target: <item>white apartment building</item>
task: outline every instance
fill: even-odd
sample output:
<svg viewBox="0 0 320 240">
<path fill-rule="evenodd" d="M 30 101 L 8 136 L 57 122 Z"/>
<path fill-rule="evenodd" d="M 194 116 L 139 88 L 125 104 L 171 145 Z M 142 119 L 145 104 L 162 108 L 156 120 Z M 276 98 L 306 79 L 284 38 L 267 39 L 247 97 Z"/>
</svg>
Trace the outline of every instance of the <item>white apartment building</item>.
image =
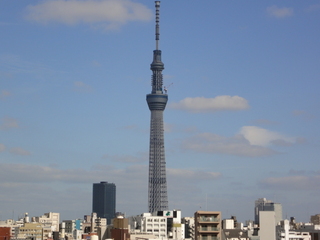
<svg viewBox="0 0 320 240">
<path fill-rule="evenodd" d="M 144 213 L 140 215 L 128 218 L 129 226 L 129 234 L 149 234 L 150 238 L 144 237 L 149 239 L 153 237 L 164 239 L 173 239 L 177 240 L 181 239 L 185 239 L 185 224 L 181 222 L 181 210 L 171 210 L 169 211 L 159 211 L 152 214 L 150 213 Z"/>
<path fill-rule="evenodd" d="M 168 238 L 176 239 L 177 240 L 181 239 L 185 239 L 185 227 L 184 223 L 181 222 L 181 210 L 169 210 L 165 211 L 159 211 L 154 214 L 154 215 L 158 216 L 162 216 L 166 218 L 167 218 L 167 234 Z"/>
<path fill-rule="evenodd" d="M 56 213 L 50 212 L 49 213 L 45 213 L 45 214 L 39 217 L 34 217 L 32 218 L 32 222 L 35 222 L 40 223 L 44 226 L 50 226 L 51 230 L 54 231 L 59 231 L 60 215 L 60 213 Z"/>
<path fill-rule="evenodd" d="M 45 213 L 44 215 L 37 217 L 33 217 L 32 219 L 32 223 L 40 223 L 42 227 L 43 231 L 43 239 L 53 238 L 52 232 L 59 232 L 60 217 L 60 213 L 56 213 L 50 212 L 49 213 Z"/>
<path fill-rule="evenodd" d="M 167 218 L 162 216 L 153 216 L 149 213 L 143 213 L 143 214 L 133 217 L 128 218 L 129 222 L 129 233 L 144 233 L 151 234 L 157 237 L 157 238 L 161 238 L 166 239 L 167 237 Z"/>
</svg>

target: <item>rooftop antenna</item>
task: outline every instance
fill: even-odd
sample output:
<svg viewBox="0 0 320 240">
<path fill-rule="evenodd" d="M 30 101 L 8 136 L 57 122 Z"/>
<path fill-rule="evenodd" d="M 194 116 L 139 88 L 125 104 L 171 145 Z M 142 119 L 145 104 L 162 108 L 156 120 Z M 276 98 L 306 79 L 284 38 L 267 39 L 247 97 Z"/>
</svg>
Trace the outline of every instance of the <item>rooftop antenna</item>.
<svg viewBox="0 0 320 240">
<path fill-rule="evenodd" d="M 156 46 L 156 50 L 160 49 L 159 48 L 159 38 L 160 34 L 159 27 L 160 11 L 160 1 L 155 1 L 156 14 L 155 18 L 156 24 L 155 34 Z"/>
</svg>

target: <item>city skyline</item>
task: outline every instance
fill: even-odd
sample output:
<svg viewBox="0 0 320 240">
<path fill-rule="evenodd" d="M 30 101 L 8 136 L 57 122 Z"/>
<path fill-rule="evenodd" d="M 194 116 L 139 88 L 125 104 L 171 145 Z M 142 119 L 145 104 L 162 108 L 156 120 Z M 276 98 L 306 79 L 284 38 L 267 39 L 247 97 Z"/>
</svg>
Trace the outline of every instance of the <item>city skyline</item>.
<svg viewBox="0 0 320 240">
<path fill-rule="evenodd" d="M 254 218 L 254 200 L 264 197 L 282 205 L 284 217 L 295 216 L 297 221 L 308 221 L 310 216 L 318 213 L 320 168 L 318 162 L 320 137 L 319 126 L 319 36 L 320 6 L 318 1 L 248 1 L 231 3 L 200 0 L 196 2 L 174 1 L 161 1 L 161 47 L 165 64 L 164 83 L 170 96 L 165 115 L 165 138 L 168 190 L 170 209 L 180 208 L 184 216 L 191 216 L 198 210 L 222 211 L 223 219 L 234 215 L 241 221 Z M 72 219 L 91 213 L 92 183 L 103 181 L 114 182 L 117 187 L 117 210 L 132 215 L 148 212 L 148 163 L 150 112 L 146 107 L 145 94 L 150 92 L 150 72 L 148 68 L 154 47 L 154 1 L 147 0 L 19 1 L 3 0 L 0 4 L 0 27 L 2 31 L 0 42 L 0 183 L 1 219 L 22 215 L 27 211 L 31 216 L 40 215 L 44 212 L 61 212 L 61 219 Z"/>
</svg>

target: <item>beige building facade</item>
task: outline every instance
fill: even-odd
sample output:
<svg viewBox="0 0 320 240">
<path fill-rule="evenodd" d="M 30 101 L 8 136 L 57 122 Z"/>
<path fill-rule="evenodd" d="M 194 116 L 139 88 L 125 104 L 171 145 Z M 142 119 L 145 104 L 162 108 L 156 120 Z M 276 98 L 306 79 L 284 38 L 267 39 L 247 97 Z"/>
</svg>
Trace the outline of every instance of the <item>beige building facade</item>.
<svg viewBox="0 0 320 240">
<path fill-rule="evenodd" d="M 195 226 L 195 240 L 221 240 L 221 212 L 211 211 L 197 211 L 194 216 Z"/>
</svg>

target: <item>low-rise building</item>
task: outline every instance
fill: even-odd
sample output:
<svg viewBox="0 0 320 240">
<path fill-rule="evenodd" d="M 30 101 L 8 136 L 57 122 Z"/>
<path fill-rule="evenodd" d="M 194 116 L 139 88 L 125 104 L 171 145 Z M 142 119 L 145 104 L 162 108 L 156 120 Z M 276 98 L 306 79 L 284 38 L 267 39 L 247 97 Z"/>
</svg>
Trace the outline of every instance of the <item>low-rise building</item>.
<svg viewBox="0 0 320 240">
<path fill-rule="evenodd" d="M 16 227 L 15 232 L 15 239 L 28 239 L 26 238 L 37 240 L 43 240 L 43 228 L 41 224 L 39 223 L 33 222 L 31 223 L 25 223 L 24 226 Z"/>
<path fill-rule="evenodd" d="M 311 240 L 311 235 L 306 231 L 302 231 L 293 229 L 290 227 L 290 223 L 289 220 L 282 220 L 276 227 L 276 240 L 297 240 L 295 239 L 302 240 Z"/>
<path fill-rule="evenodd" d="M 311 238 L 311 240 L 320 240 L 320 225 L 317 224 L 317 225 L 310 223 L 304 223 L 306 224 L 301 224 L 301 225 L 297 231 L 308 232 L 310 234 Z"/>
<path fill-rule="evenodd" d="M 185 229 L 185 239 L 187 239 L 194 240 L 195 230 L 195 224 L 194 217 L 183 217 L 185 218 L 181 218 L 183 219 L 181 220 L 184 225 Z"/>
<path fill-rule="evenodd" d="M 310 217 L 310 223 L 312 223 L 314 225 L 320 225 L 320 214 L 315 214 L 317 215 L 314 215 Z"/>
<path fill-rule="evenodd" d="M 166 237 L 167 239 L 167 218 L 162 216 L 152 216 L 151 213 L 143 213 L 143 214 L 136 216 L 128 218 L 129 222 L 129 232 L 130 234 L 137 233 L 145 233 L 156 236 L 156 237 L 165 239 Z"/>
<path fill-rule="evenodd" d="M 10 240 L 11 238 L 11 227 L 0 227 L 0 240 Z"/>
</svg>

